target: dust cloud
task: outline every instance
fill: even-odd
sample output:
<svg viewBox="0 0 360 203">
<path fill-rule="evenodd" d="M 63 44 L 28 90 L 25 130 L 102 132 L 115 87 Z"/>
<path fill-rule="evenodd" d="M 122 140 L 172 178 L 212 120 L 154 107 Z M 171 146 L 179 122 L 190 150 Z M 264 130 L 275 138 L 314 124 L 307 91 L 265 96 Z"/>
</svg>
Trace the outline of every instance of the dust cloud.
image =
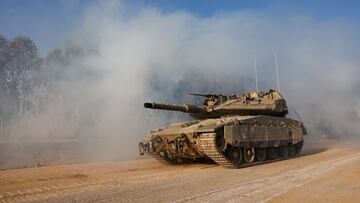
<svg viewBox="0 0 360 203">
<path fill-rule="evenodd" d="M 56 53 L 59 57 L 66 56 L 68 52 L 76 52 L 76 56 L 65 62 L 57 62 L 45 63 L 38 78 L 48 78 L 52 84 L 34 87 L 32 97 L 33 109 L 20 118 L 9 127 L 9 137 L 22 143 L 40 142 L 63 143 L 64 148 L 59 147 L 58 153 L 73 156 L 87 157 L 87 160 L 109 160 L 130 159 L 138 157 L 137 144 L 148 130 L 181 119 L 188 119 L 185 114 L 153 111 L 142 108 L 144 101 L 154 101 L 166 103 L 183 103 L 200 102 L 187 94 L 191 92 L 239 94 L 245 91 L 255 89 L 253 69 L 253 55 L 257 56 L 258 74 L 261 90 L 265 91 L 271 88 L 276 88 L 273 54 L 277 52 L 279 64 L 281 91 L 288 101 L 288 105 L 296 109 L 304 120 L 309 132 L 309 136 L 333 136 L 350 137 L 359 136 L 360 93 L 359 28 L 349 23 L 337 21 L 319 22 L 307 16 L 287 16 L 283 18 L 272 17 L 271 11 L 243 11 L 217 14 L 207 17 L 199 17 L 183 11 L 174 11 L 168 12 L 152 7 L 133 8 L 121 2 L 108 1 L 100 3 L 96 3 L 87 9 L 75 30 L 70 33 L 62 49 L 68 51 Z M 27 144 L 17 144 L 13 151 L 21 150 L 31 145 Z M 53 156 L 45 150 L 48 156 Z"/>
</svg>

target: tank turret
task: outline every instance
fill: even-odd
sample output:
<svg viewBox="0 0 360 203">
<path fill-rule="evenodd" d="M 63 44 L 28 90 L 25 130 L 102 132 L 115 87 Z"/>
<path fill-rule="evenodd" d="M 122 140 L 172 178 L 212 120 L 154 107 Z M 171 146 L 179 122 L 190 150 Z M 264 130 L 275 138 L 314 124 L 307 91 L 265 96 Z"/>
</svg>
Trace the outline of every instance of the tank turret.
<svg viewBox="0 0 360 203">
<path fill-rule="evenodd" d="M 147 108 L 165 110 L 175 111 L 179 111 L 187 113 L 190 113 L 190 116 L 200 119 L 205 118 L 218 118 L 222 116 L 231 115 L 270 115 L 284 117 L 288 113 L 285 99 L 281 95 L 278 91 L 274 90 L 269 90 L 269 92 L 248 92 L 240 96 L 234 95 L 229 96 L 218 94 L 198 94 L 190 93 L 190 95 L 199 96 L 205 97 L 203 102 L 203 106 L 199 107 L 194 105 L 187 104 L 179 105 L 164 104 L 154 103 L 145 103 L 143 107 Z"/>
</svg>

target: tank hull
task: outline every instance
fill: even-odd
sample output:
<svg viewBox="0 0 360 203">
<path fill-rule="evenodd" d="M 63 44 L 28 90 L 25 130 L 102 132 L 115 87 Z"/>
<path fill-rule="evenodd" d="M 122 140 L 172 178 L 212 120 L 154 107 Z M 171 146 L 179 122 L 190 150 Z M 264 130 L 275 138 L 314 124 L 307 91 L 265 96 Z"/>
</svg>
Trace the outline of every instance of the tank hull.
<svg viewBox="0 0 360 203">
<path fill-rule="evenodd" d="M 144 141 L 139 144 L 140 152 L 148 154 L 164 163 L 178 164 L 184 161 L 209 159 L 225 167 L 242 167 L 255 164 L 284 159 L 298 155 L 301 151 L 305 129 L 302 123 L 298 121 L 282 117 L 263 115 L 255 116 L 230 116 L 212 119 L 198 120 L 176 124 L 153 131 L 144 137 Z"/>
</svg>

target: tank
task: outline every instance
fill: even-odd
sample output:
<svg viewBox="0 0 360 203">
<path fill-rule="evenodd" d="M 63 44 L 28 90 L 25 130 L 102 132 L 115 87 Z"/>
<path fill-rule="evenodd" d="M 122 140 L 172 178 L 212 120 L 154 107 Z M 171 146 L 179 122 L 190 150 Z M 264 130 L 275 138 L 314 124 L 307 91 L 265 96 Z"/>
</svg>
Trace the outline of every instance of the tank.
<svg viewBox="0 0 360 203">
<path fill-rule="evenodd" d="M 193 161 L 211 160 L 222 166 L 230 168 L 237 168 L 264 163 L 276 161 L 293 157 L 299 154 L 303 146 L 303 137 L 306 133 L 306 129 L 301 121 L 287 118 L 288 111 L 286 101 L 278 91 L 274 90 L 270 90 L 267 92 L 259 92 L 253 91 L 245 93 L 241 96 L 233 95 L 209 94 L 189 94 L 204 97 L 203 105 L 199 106 L 187 104 L 178 105 L 154 103 L 144 103 L 144 108 L 172 111 L 177 111 L 188 113 L 194 120 L 173 124 L 166 127 L 154 130 L 144 136 L 143 142 L 139 143 L 139 150 L 141 155 L 148 154 L 152 156 L 163 163 L 170 164 L 179 164 L 184 162 Z"/>
</svg>

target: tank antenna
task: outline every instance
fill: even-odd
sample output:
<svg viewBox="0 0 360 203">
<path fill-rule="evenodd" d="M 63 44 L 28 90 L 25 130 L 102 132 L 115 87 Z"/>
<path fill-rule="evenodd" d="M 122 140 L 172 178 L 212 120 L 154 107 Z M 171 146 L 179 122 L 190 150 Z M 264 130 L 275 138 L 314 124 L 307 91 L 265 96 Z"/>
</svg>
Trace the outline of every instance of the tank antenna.
<svg viewBox="0 0 360 203">
<path fill-rule="evenodd" d="M 278 63 L 277 58 L 276 51 L 274 51 L 274 55 L 275 63 L 276 76 L 277 88 L 280 93 L 280 87 L 279 78 L 278 67 Z"/>
<path fill-rule="evenodd" d="M 257 66 L 256 59 L 256 55 L 254 55 L 254 65 L 255 77 L 256 87 L 256 91 L 259 92 L 258 80 L 257 73 Z"/>
<path fill-rule="evenodd" d="M 295 114 L 302 123 L 303 121 L 302 119 L 296 110 L 295 109 L 294 107 L 293 110 Z"/>
</svg>

